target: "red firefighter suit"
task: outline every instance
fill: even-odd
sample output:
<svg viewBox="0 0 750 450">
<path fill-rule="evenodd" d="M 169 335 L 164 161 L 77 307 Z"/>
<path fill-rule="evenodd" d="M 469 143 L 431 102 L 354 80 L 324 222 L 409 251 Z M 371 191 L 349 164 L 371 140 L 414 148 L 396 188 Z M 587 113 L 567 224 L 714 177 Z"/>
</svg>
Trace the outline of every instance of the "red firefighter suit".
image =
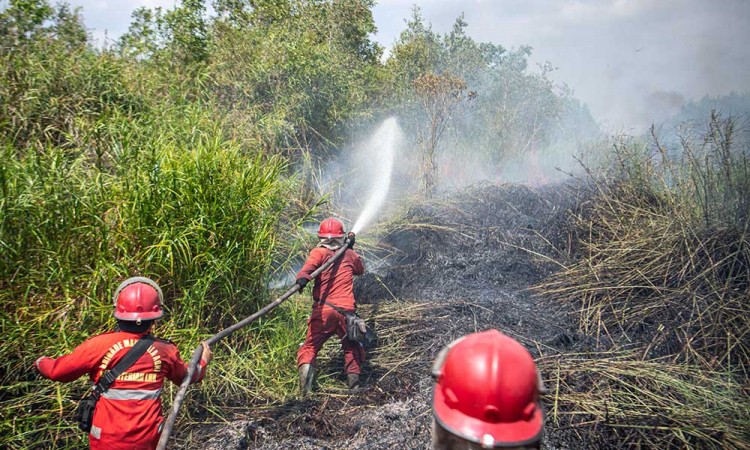
<svg viewBox="0 0 750 450">
<path fill-rule="evenodd" d="M 364 266 L 358 254 L 353 249 L 347 249 L 343 255 L 327 269 L 322 272 L 316 279 L 313 290 L 313 296 L 314 302 L 311 315 L 308 321 L 308 328 L 305 341 L 298 351 L 297 360 L 298 367 L 304 364 L 313 364 L 320 349 L 330 336 L 335 333 L 341 340 L 341 344 L 344 355 L 344 373 L 349 374 L 360 374 L 360 365 L 364 360 L 364 349 L 361 344 L 352 341 L 344 337 L 346 333 L 345 316 L 321 302 L 325 301 L 347 311 L 354 312 L 356 307 L 353 291 L 353 276 L 364 274 Z M 335 250 L 320 246 L 312 250 L 307 260 L 296 277 L 310 280 L 312 273 L 334 255 Z"/>
<path fill-rule="evenodd" d="M 156 339 L 141 357 L 114 381 L 108 390 L 102 394 L 96 405 L 89 438 L 91 450 L 148 450 L 157 448 L 162 422 L 160 394 L 165 378 L 177 384 L 181 383 L 187 372 L 187 365 L 180 357 L 176 346 L 168 341 Z M 57 358 L 41 357 L 35 363 L 38 370 L 45 377 L 55 381 L 69 382 L 87 374 L 95 384 L 107 369 L 112 369 L 144 333 L 117 331 L 94 336 L 75 348 L 72 353 Z M 199 382 L 205 374 L 206 363 L 202 360 L 191 382 Z"/>
</svg>

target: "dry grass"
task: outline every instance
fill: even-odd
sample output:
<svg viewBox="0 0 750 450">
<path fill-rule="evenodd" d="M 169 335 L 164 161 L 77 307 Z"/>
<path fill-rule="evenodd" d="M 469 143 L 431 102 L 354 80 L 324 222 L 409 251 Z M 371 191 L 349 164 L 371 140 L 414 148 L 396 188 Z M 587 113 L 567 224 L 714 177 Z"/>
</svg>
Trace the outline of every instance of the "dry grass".
<svg viewBox="0 0 750 450">
<path fill-rule="evenodd" d="M 591 174 L 592 193 L 572 217 L 578 260 L 534 289 L 539 293 L 579 309 L 579 326 L 584 333 L 596 336 L 599 344 L 609 348 L 639 348 L 625 353 L 572 356 L 545 362 L 555 387 L 553 419 L 573 425 L 603 424 L 618 437 L 620 443 L 647 448 L 747 448 L 750 404 L 747 390 L 750 350 L 750 242 L 747 203 L 750 196 L 750 171 L 748 138 L 735 119 L 713 116 L 701 135 L 682 133 L 679 145 L 670 148 L 654 136 L 650 147 L 617 146 L 615 169 L 605 176 Z"/>
<path fill-rule="evenodd" d="M 581 428 L 580 433 L 596 434 L 601 426 L 608 427 L 621 445 L 644 448 L 728 448 L 747 449 L 750 429 L 750 400 L 736 379 L 724 372 L 706 370 L 690 364 L 676 364 L 669 360 L 640 360 L 641 351 L 597 354 L 572 354 L 541 359 L 539 367 L 550 376 L 546 382 L 550 391 L 548 396 L 549 418 L 555 427 L 570 426 Z"/>
</svg>

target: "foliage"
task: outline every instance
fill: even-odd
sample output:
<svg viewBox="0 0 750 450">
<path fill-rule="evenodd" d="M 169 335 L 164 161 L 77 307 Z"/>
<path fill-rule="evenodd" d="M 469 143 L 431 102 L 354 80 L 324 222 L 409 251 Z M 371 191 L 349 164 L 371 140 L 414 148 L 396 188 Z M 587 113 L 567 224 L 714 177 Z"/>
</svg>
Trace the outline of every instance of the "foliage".
<svg viewBox="0 0 750 450">
<path fill-rule="evenodd" d="M 264 3 L 246 14 L 249 29 L 235 25 L 237 19 L 232 16 L 216 19 L 212 70 L 213 89 L 223 106 L 241 117 L 257 120 L 265 135 L 274 137 L 273 143 L 289 149 L 287 153 L 299 158 L 299 150 L 311 149 L 322 154 L 328 141 L 336 141 L 336 129 L 366 106 L 367 96 L 379 50 L 367 37 L 374 29 L 369 1 L 350 0 L 341 2 L 294 1 L 288 10 L 280 10 Z"/>
<path fill-rule="evenodd" d="M 132 20 L 128 32 L 119 38 L 115 48 L 120 55 L 130 58 L 154 62 L 154 67 L 163 71 L 188 71 L 188 78 L 208 60 L 209 24 L 206 18 L 206 9 L 202 0 L 183 0 L 181 5 L 166 11 L 159 7 L 152 10 L 146 7 L 139 7 L 132 13 Z"/>
<path fill-rule="evenodd" d="M 268 152 L 280 147 L 285 155 L 300 158 L 299 149 L 323 152 L 323 146 L 336 139 L 336 131 L 344 121 L 364 109 L 380 53 L 378 46 L 369 40 L 369 34 L 375 30 L 371 12 L 372 0 L 321 1 L 301 0 L 279 1 L 216 1 L 214 7 L 218 15 L 206 20 L 201 0 L 192 0 L 171 11 L 140 9 L 136 11 L 130 31 L 120 39 L 118 50 L 120 54 L 152 61 L 163 69 L 187 73 L 184 83 L 197 83 L 208 88 L 197 90 L 198 95 L 207 95 L 216 100 L 232 119 L 225 130 L 242 139 L 262 144 Z"/>
<path fill-rule="evenodd" d="M 38 37 L 49 33 L 49 28 L 42 26 L 44 22 L 50 19 L 54 11 L 46 0 L 11 0 L 7 9 L 0 14 L 0 31 L 2 35 L 8 42 L 4 45 L 3 50 L 6 51 L 14 46 L 22 45 Z"/>
<path fill-rule="evenodd" d="M 285 176 L 286 164 L 282 159 L 224 135 L 225 118 L 212 102 L 184 95 L 192 90 L 164 83 L 166 78 L 148 64 L 79 46 L 81 35 L 70 31 L 70 14 L 47 15 L 42 21 L 25 18 L 14 6 L 3 13 L 4 32 L 15 33 L 19 23 L 37 23 L 0 54 L 3 59 L 0 93 L 11 102 L 1 102 L 0 115 L 0 325 L 6 340 L 1 353 L 0 440 L 2 448 L 80 448 L 82 436 L 69 421 L 87 380 L 64 384 L 36 380 L 32 368 L 36 356 L 64 354 L 93 334 L 112 329 L 111 294 L 118 281 L 135 274 L 153 277 L 165 288 L 167 316 L 156 332 L 160 337 L 175 339 L 185 355 L 205 336 L 256 310 L 267 299 L 266 285 L 279 254 L 295 250 L 276 239 L 283 223 L 294 231 L 306 212 L 290 205 L 295 181 Z M 247 336 L 235 339 L 239 349 L 247 345 Z M 221 371 L 221 355 L 214 370 Z"/>
<path fill-rule="evenodd" d="M 3 399 L 10 402 L 3 412 L 8 418 L 31 401 L 44 411 L 53 400 L 49 390 L 17 384 L 28 378 L 33 359 L 40 354 L 62 354 L 91 334 L 112 328 L 110 294 L 117 281 L 135 273 L 154 277 L 165 288 L 168 316 L 158 333 L 185 346 L 257 309 L 266 297 L 264 285 L 270 271 L 277 224 L 285 203 L 282 193 L 288 189 L 279 175 L 280 161 L 243 157 L 239 147 L 218 137 L 219 130 L 206 127 L 211 122 L 202 111 L 169 111 L 170 117 L 153 116 L 154 123 L 116 124 L 127 128 L 133 124 L 148 147 L 129 146 L 127 140 L 109 162 L 117 167 L 112 173 L 92 167 L 85 153 L 73 158 L 56 148 L 17 159 L 11 147 L 5 147 L 2 168 L 2 223 L 0 237 L 3 246 L 2 271 L 2 325 L 10 345 L 4 347 Z M 34 439 L 50 439 L 52 435 L 24 435 L 37 426 L 30 416 L 21 416 L 3 436 L 24 439 L 12 445 L 22 448 Z M 79 385 L 55 387 L 65 398 L 81 390 Z M 182 130 L 192 130 L 191 136 L 182 136 Z M 63 419 L 73 409 L 66 407 Z"/>
</svg>

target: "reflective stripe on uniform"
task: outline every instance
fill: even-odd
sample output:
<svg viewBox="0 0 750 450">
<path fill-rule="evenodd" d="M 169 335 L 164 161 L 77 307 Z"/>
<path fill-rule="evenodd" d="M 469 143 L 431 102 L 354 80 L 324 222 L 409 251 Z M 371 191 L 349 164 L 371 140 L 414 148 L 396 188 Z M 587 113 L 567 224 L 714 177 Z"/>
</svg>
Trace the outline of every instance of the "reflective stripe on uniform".
<svg viewBox="0 0 750 450">
<path fill-rule="evenodd" d="M 102 397 L 112 400 L 150 400 L 157 399 L 159 396 L 162 388 L 154 390 L 119 389 L 109 389 L 102 394 Z"/>
</svg>

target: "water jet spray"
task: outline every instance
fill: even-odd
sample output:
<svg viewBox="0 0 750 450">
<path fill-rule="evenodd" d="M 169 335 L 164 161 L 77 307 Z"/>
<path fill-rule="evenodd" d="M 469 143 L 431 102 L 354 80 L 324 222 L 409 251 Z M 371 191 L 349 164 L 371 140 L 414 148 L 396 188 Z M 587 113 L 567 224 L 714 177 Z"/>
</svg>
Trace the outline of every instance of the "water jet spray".
<svg viewBox="0 0 750 450">
<path fill-rule="evenodd" d="M 355 234 L 371 222 L 375 214 L 382 206 L 389 190 L 396 146 L 400 131 L 394 116 L 383 122 L 371 138 L 366 147 L 370 157 L 369 165 L 370 171 L 369 175 L 374 181 L 365 207 L 351 230 Z"/>
</svg>

